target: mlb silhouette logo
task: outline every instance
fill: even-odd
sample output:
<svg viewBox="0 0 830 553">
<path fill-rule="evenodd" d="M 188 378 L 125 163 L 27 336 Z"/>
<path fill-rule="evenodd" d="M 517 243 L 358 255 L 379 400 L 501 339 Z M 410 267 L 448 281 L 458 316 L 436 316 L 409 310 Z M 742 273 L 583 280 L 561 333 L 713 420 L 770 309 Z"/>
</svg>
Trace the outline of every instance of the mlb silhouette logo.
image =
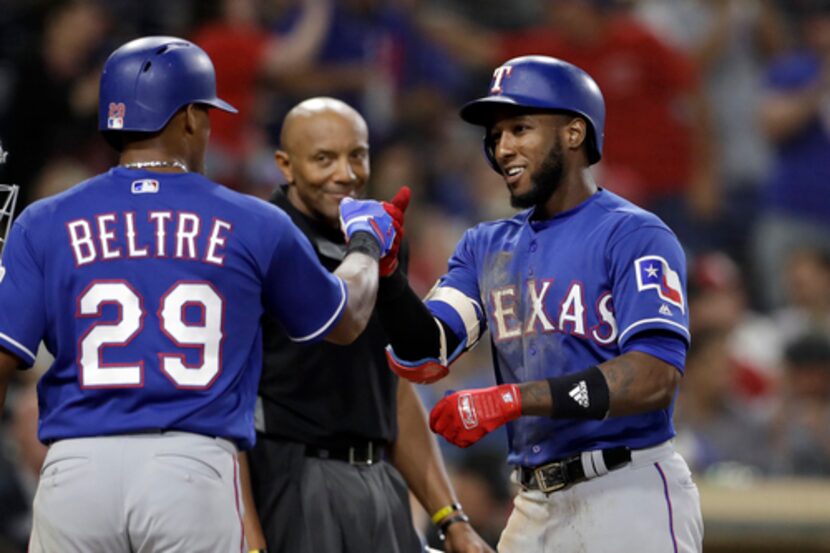
<svg viewBox="0 0 830 553">
<path fill-rule="evenodd" d="M 122 129 L 124 125 L 124 120 L 126 109 L 125 103 L 118 102 L 120 103 L 110 102 L 108 110 L 107 129 Z"/>
<path fill-rule="evenodd" d="M 132 182 L 132 193 L 135 194 L 158 193 L 160 186 L 158 181 L 153 179 L 140 179 Z"/>
</svg>

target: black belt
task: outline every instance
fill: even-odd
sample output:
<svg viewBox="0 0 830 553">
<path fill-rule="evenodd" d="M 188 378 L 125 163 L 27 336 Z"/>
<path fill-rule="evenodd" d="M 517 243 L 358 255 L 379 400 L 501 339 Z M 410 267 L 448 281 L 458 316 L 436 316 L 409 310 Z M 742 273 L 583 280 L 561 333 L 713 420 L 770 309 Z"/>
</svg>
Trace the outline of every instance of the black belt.
<svg viewBox="0 0 830 553">
<path fill-rule="evenodd" d="M 546 493 L 550 493 L 566 487 L 566 486 L 588 480 L 595 477 L 603 475 L 630 462 L 631 458 L 631 450 L 623 446 L 601 450 L 585 452 L 579 455 L 534 467 L 517 467 L 519 484 L 526 490 L 539 490 Z"/>
<path fill-rule="evenodd" d="M 385 458 L 386 448 L 386 444 L 382 442 L 365 441 L 355 445 L 340 447 L 326 447 L 306 446 L 305 451 L 305 456 L 323 459 L 344 461 L 354 465 L 370 465 L 381 461 Z"/>
</svg>

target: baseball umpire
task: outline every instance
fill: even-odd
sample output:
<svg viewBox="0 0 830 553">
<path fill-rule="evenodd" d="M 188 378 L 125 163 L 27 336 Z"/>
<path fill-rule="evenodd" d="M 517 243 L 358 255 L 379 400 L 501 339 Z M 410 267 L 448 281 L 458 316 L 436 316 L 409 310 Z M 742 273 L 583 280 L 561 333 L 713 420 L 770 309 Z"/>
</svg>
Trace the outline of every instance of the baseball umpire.
<svg viewBox="0 0 830 553">
<path fill-rule="evenodd" d="M 515 467 L 514 480 L 522 487 L 499 543 L 499 551 L 509 553 L 553 551 L 698 552 L 702 546 L 702 525 L 698 493 L 685 461 L 673 450 L 672 406 L 689 344 L 684 254 L 674 234 L 658 218 L 594 183 L 589 168 L 602 157 L 605 108 L 601 93 L 593 78 L 572 64 L 550 57 L 528 56 L 512 59 L 495 69 L 487 96 L 464 105 L 461 118 L 486 129 L 484 144 L 487 160 L 504 178 L 513 206 L 523 210 L 511 218 L 481 224 L 467 231 L 449 262 L 449 269 L 422 304 L 399 274 L 395 317 L 383 316 L 392 345 L 390 364 L 398 374 L 415 382 L 431 382 L 446 375 L 453 360 L 476 344 L 489 327 L 498 387 L 457 391 L 440 400 L 430 415 L 431 428 L 456 445 L 467 447 L 502 424 L 508 424 L 509 463 Z"/>
<path fill-rule="evenodd" d="M 101 76 L 99 126 L 108 141 L 120 151 L 120 165 L 26 209 L 13 226 L 2 258 L 6 273 L 0 283 L 0 380 L 6 381 L 18 365 L 31 366 L 41 339 L 56 359 L 39 382 L 39 438 L 49 446 L 35 498 L 30 552 L 155 552 L 190 551 L 239 552 L 244 545 L 238 484 L 237 450 L 251 447 L 254 439 L 253 413 L 261 365 L 261 314 L 268 309 L 294 341 L 311 342 L 324 338 L 346 344 L 362 332 L 372 312 L 378 280 L 378 258 L 390 249 L 395 236 L 393 221 L 378 201 L 345 201 L 340 212 L 350 236 L 347 256 L 333 274 L 319 263 L 309 242 L 281 210 L 267 203 L 229 190 L 201 176 L 210 128 L 208 107 L 234 112 L 234 108 L 216 96 L 214 68 L 208 56 L 194 44 L 174 37 L 147 37 L 125 44 L 109 56 Z"/>
<path fill-rule="evenodd" d="M 322 343 L 310 345 L 292 343 L 282 326 L 267 322 L 264 329 L 265 353 L 260 389 L 257 445 L 248 453 L 253 493 L 269 551 L 291 552 L 362 553 L 372 550 L 387 553 L 416 553 L 424 550 L 412 524 L 407 487 L 412 490 L 425 509 L 441 523 L 453 513 L 460 516 L 446 527 L 446 551 L 467 553 L 491 551 L 465 521 L 446 475 L 434 437 L 429 431 L 425 411 L 411 384 L 389 372 L 384 351 L 388 341 L 378 316 L 374 315 L 364 333 L 348 347 Z M 286 211 L 312 243 L 322 264 L 334 271 L 348 249 L 339 230 L 338 205 L 342 199 L 362 194 L 370 175 L 367 125 L 359 113 L 342 101 L 331 98 L 311 98 L 296 105 L 285 117 L 275 161 L 289 184 L 277 190 L 272 202 Z M 393 200 L 399 218 L 409 200 L 405 193 Z M 381 276 L 395 271 L 394 259 L 381 262 Z"/>
</svg>

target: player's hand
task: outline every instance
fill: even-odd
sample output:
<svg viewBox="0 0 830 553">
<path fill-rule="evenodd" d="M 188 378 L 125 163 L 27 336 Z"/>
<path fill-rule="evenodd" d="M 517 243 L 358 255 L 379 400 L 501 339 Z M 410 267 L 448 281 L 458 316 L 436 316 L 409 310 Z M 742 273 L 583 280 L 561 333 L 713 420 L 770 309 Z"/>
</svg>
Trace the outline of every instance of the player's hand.
<svg viewBox="0 0 830 553">
<path fill-rule="evenodd" d="M 385 277 L 394 273 L 398 266 L 398 256 L 400 245 L 404 235 L 404 215 L 410 200 L 411 195 L 411 191 L 408 186 L 403 186 L 390 202 L 382 202 L 385 211 L 391 216 L 396 233 L 394 240 L 389 252 L 380 262 L 380 276 Z"/>
<path fill-rule="evenodd" d="M 461 522 L 456 522 L 448 527 L 446 533 L 446 538 L 444 545 L 446 553 L 495 553 L 493 549 L 478 535 L 469 523 Z"/>
<path fill-rule="evenodd" d="M 521 416 L 521 398 L 519 388 L 514 384 L 505 384 L 498 386 L 474 390 L 464 390 L 452 393 L 440 400 L 432 410 L 430 416 L 430 427 L 433 432 L 440 434 L 450 442 L 460 447 L 468 447 L 498 427 Z"/>
<path fill-rule="evenodd" d="M 394 242 L 396 231 L 391 217 L 380 202 L 373 200 L 357 200 L 347 197 L 341 201 L 339 208 L 341 228 L 348 242 L 356 232 L 367 232 L 376 239 L 380 247 L 380 257 L 382 258 L 388 254 Z"/>
</svg>

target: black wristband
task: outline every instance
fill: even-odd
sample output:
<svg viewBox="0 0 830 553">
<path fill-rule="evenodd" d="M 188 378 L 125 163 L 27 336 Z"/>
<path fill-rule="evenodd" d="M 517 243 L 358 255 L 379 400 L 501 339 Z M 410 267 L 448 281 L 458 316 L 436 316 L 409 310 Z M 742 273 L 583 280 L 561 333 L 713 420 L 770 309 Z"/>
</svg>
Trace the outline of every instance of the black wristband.
<svg viewBox="0 0 830 553">
<path fill-rule="evenodd" d="M 607 382 L 601 370 L 595 365 L 581 372 L 547 379 L 553 403 L 552 418 L 561 419 L 586 419 L 603 420 L 607 415 L 610 404 L 610 394 Z"/>
<path fill-rule="evenodd" d="M 359 231 L 350 237 L 347 247 L 347 254 L 355 252 L 359 252 L 370 256 L 377 260 L 380 258 L 380 246 L 377 239 L 370 232 L 364 231 Z"/>
</svg>

